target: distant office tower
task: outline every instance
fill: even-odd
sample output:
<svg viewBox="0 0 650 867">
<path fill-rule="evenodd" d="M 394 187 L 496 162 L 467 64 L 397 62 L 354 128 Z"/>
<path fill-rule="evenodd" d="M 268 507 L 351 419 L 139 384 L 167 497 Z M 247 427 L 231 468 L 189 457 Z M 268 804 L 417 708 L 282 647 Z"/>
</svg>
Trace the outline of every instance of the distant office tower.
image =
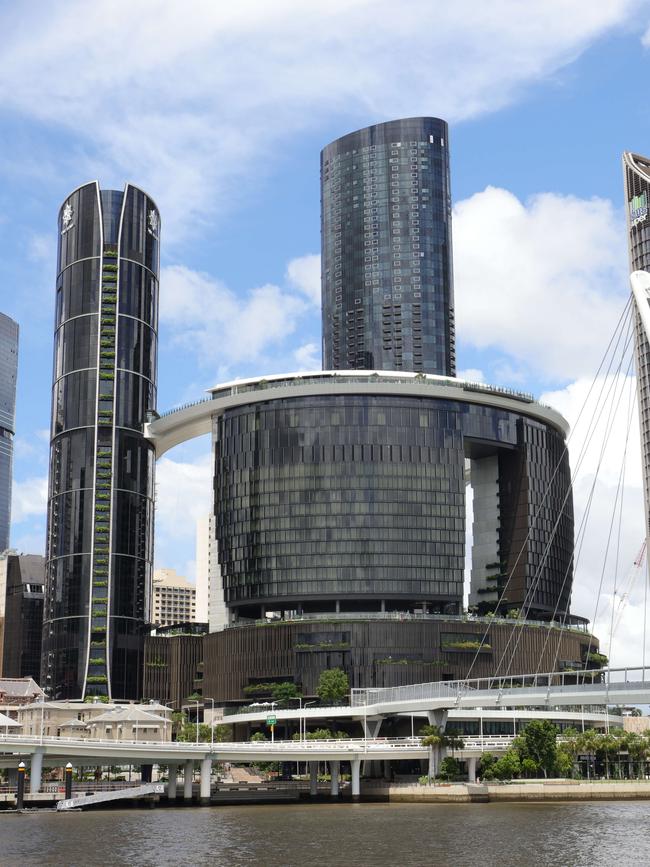
<svg viewBox="0 0 650 867">
<path fill-rule="evenodd" d="M 210 537 L 211 521 L 211 515 L 205 515 L 197 520 L 195 541 L 196 583 L 196 613 L 197 621 L 208 623 L 210 578 L 209 574 L 210 568 L 210 553 L 211 541 Z"/>
<path fill-rule="evenodd" d="M 650 159 L 625 151 L 623 158 L 625 193 L 628 206 L 627 213 L 630 271 L 641 270 L 650 271 Z M 646 537 L 650 539 L 650 346 L 638 312 L 635 312 L 635 360 L 639 411 L 646 524 Z"/>
<path fill-rule="evenodd" d="M 15 409 L 19 328 L 17 323 L 5 315 L 0 313 L 0 553 L 9 547 L 10 535 L 12 476 L 13 450 L 13 438 L 15 431 Z"/>
<path fill-rule="evenodd" d="M 435 118 L 410 118 L 375 125 L 347 135 L 326 146 L 321 153 L 321 193 L 323 369 L 405 370 L 455 376 L 455 348 L 448 136 L 447 123 Z"/>
<path fill-rule="evenodd" d="M 216 523 L 214 513 L 197 520 L 196 547 L 197 587 L 197 621 L 208 623 L 208 631 L 212 632 L 224 629 L 228 622 L 228 614 L 226 608 L 222 576 L 218 556 L 218 544 L 216 538 Z M 205 615 L 207 605 L 207 618 Z"/>
<path fill-rule="evenodd" d="M 153 598 L 152 621 L 156 626 L 170 626 L 175 624 L 196 622 L 196 586 L 172 569 L 159 569 L 154 572 L 153 581 Z"/>
<path fill-rule="evenodd" d="M 54 372 L 48 516 L 47 558 L 42 669 L 43 685 L 51 698 L 76 698 L 105 694 L 116 700 L 140 698 L 144 628 L 150 605 L 155 450 L 141 434 L 149 413 L 155 411 L 159 252 L 159 213 L 150 196 L 128 183 L 123 191 L 101 191 L 97 182 L 90 182 L 71 193 L 59 211 L 59 241 L 56 298 Z"/>
<path fill-rule="evenodd" d="M 43 619 L 43 601 L 45 560 L 42 556 L 18 554 L 14 551 L 6 551 L 0 557 L 0 676 L 11 678 L 31 677 L 38 681 L 40 677 L 40 665 Z"/>
</svg>

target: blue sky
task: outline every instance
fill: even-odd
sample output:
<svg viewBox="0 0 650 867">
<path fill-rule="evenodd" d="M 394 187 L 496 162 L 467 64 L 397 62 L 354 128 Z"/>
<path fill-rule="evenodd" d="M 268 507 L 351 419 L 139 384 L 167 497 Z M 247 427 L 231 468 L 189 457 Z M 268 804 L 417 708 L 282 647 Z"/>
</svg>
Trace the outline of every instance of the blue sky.
<svg viewBox="0 0 650 867">
<path fill-rule="evenodd" d="M 335 0 L 307 5 L 294 0 L 244 0 L 231 9 L 211 2 L 150 0 L 85 3 L 49 2 L 47 17 L 33 4 L 0 3 L 0 38 L 3 60 L 0 82 L 0 309 L 20 322 L 21 332 L 12 544 L 23 551 L 43 552 L 50 396 L 57 209 L 69 190 L 90 178 L 120 189 L 127 179 L 145 188 L 159 204 L 162 220 L 159 410 L 193 399 L 221 379 L 319 366 L 319 151 L 327 142 L 355 128 L 401 116 L 434 114 L 450 121 L 459 369 L 475 377 L 547 395 L 572 421 L 628 294 L 621 156 L 625 148 L 650 155 L 650 115 L 646 93 L 650 61 L 649 0 L 455 0 L 405 0 L 397 6 L 382 0 Z M 203 440 L 179 448 L 161 460 L 158 477 L 157 562 L 194 577 L 194 519 L 209 506 L 209 443 Z M 625 573 L 643 536 L 637 440 L 630 447 L 629 493 L 621 558 Z M 594 577 L 600 569 L 595 542 L 588 549 L 575 581 L 574 610 L 592 617 Z M 594 520 L 594 541 L 602 536 L 621 453 L 615 447 L 599 481 L 602 507 Z M 623 623 L 636 654 L 639 645 L 640 609 L 632 592 Z M 585 479 L 576 481 L 576 509 L 579 514 L 596 461 L 586 462 Z M 623 642 L 614 645 L 619 661 L 627 661 Z"/>
</svg>

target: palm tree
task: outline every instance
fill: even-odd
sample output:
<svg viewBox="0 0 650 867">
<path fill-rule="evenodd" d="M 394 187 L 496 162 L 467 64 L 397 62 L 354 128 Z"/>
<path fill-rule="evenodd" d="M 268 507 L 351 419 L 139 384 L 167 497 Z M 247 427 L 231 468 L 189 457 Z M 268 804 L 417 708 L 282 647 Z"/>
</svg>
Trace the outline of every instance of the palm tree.
<svg viewBox="0 0 650 867">
<path fill-rule="evenodd" d="M 449 747 L 451 750 L 464 748 L 464 742 L 461 737 L 453 734 L 447 735 L 440 726 L 434 725 L 425 725 L 420 731 L 421 743 L 429 748 L 429 759 L 428 778 L 430 783 L 432 778 L 435 784 L 435 771 L 437 766 L 441 748 Z"/>
</svg>

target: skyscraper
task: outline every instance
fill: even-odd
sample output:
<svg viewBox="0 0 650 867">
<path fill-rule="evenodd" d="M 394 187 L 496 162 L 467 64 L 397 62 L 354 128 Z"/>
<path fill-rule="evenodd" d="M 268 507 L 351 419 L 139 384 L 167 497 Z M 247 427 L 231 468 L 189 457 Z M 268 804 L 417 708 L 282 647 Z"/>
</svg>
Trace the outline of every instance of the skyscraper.
<svg viewBox="0 0 650 867">
<path fill-rule="evenodd" d="M 0 314 L 0 553 L 9 547 L 11 511 L 13 448 L 13 439 L 15 431 L 15 410 L 19 329 L 17 323 L 4 314 Z"/>
<path fill-rule="evenodd" d="M 155 412 L 159 253 L 159 213 L 151 197 L 130 183 L 122 191 L 101 191 L 96 181 L 77 188 L 67 197 L 59 213 L 59 247 L 56 290 L 55 339 L 42 672 L 43 684 L 51 698 L 73 698 L 105 694 L 116 700 L 140 697 L 144 627 L 149 608 L 153 546 L 154 449 L 141 433 L 149 413 Z"/>
<path fill-rule="evenodd" d="M 437 118 L 411 118 L 379 124 L 343 136 L 325 147 L 321 154 L 321 196 L 323 369 L 405 370 L 455 376 L 455 348 L 448 134 L 447 123 Z"/>
<path fill-rule="evenodd" d="M 630 271 L 641 270 L 650 271 L 650 159 L 625 151 L 623 158 L 625 193 L 627 204 L 627 216 Z M 638 312 L 635 310 L 635 359 L 640 426 L 646 521 L 646 537 L 650 539 L 650 346 Z"/>
</svg>

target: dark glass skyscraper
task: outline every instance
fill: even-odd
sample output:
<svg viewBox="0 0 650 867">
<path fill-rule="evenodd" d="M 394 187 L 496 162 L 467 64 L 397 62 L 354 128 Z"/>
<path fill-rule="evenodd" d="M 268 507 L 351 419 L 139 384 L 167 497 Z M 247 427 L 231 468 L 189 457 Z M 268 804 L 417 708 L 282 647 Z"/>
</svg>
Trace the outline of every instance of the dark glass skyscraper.
<svg viewBox="0 0 650 867">
<path fill-rule="evenodd" d="M 143 628 L 148 615 L 152 562 L 154 471 L 154 449 L 141 433 L 148 414 L 155 410 L 159 253 L 159 213 L 153 200 L 137 187 L 127 184 L 124 191 L 101 191 L 96 181 L 71 192 L 60 210 L 55 323 L 55 337 L 42 678 L 50 698 L 75 698 L 105 694 L 115 699 L 140 698 Z"/>
<path fill-rule="evenodd" d="M 15 431 L 15 410 L 19 329 L 17 323 L 4 314 L 0 314 L 0 553 L 9 547 L 11 511 L 13 450 L 13 439 Z"/>
<path fill-rule="evenodd" d="M 324 369 L 405 370 L 455 376 L 455 349 L 448 136 L 447 123 L 437 118 L 411 118 L 374 125 L 339 138 L 324 148 L 321 155 L 322 308 Z"/>
</svg>

